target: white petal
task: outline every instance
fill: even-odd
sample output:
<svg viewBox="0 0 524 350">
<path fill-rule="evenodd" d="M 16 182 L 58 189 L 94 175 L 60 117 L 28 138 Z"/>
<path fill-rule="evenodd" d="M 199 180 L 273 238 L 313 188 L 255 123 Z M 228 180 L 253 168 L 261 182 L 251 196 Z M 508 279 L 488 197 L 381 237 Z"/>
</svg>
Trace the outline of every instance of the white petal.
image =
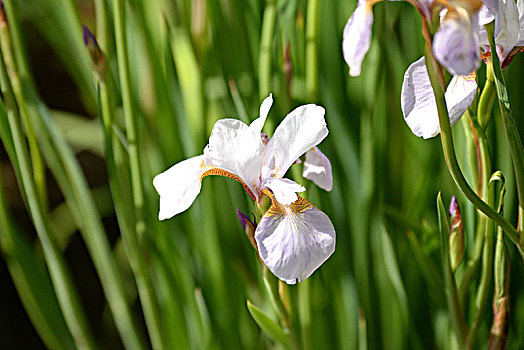
<svg viewBox="0 0 524 350">
<path fill-rule="evenodd" d="M 405 73 L 401 96 L 401 105 L 405 120 L 408 125 L 416 136 L 421 136 L 425 139 L 438 135 L 440 131 L 438 115 L 435 98 L 431 85 L 425 64 L 425 60 L 423 56 L 422 58 L 410 65 Z M 455 76 L 448 86 L 445 96 L 451 124 L 453 125 L 464 113 L 475 97 L 477 86 L 475 80 L 471 76 L 463 77 Z"/>
<path fill-rule="evenodd" d="M 524 46 L 524 0 L 518 0 L 517 3 L 518 10 L 519 14 L 519 37 L 516 46 Z"/>
<path fill-rule="evenodd" d="M 370 5 L 367 5 L 364 1 L 357 6 L 357 7 L 349 19 L 344 29 L 343 40 L 342 46 L 344 58 L 350 69 L 350 76 L 359 76 L 361 71 L 361 64 L 364 57 L 369 49 L 371 40 L 373 19 L 373 14 Z"/>
<path fill-rule="evenodd" d="M 332 169 L 331 164 L 328 158 L 322 153 L 318 147 L 314 147 L 306 152 L 306 159 L 304 163 L 303 176 L 308 179 L 313 181 L 316 185 L 323 189 L 327 191 L 331 191 L 333 183 L 332 176 Z"/>
<path fill-rule="evenodd" d="M 497 48 L 497 52 L 501 61 L 502 62 L 508 54 L 518 42 L 520 29 L 519 20 L 519 11 L 516 3 L 512 0 L 500 0 L 500 9 L 495 21 L 495 40 Z"/>
<path fill-rule="evenodd" d="M 524 46 L 524 0 L 518 0 L 517 2 L 517 6 L 519 14 L 519 33 L 518 40 L 515 46 Z"/>
<path fill-rule="evenodd" d="M 212 165 L 239 176 L 246 185 L 256 194 L 255 185 L 259 178 L 262 164 L 262 155 L 264 148 L 260 135 L 260 131 L 254 130 L 249 127 L 241 121 L 234 119 L 221 119 L 215 123 L 209 141 L 209 143 L 204 152 L 206 165 Z"/>
<path fill-rule="evenodd" d="M 484 25 L 493 21 L 495 18 L 498 12 L 499 8 L 499 0 L 483 0 L 482 3 L 483 3 L 480 10 L 479 11 L 479 23 L 480 25 Z"/>
<path fill-rule="evenodd" d="M 162 220 L 170 218 L 188 209 L 194 201 L 200 191 L 202 178 L 203 173 L 208 170 L 203 164 L 203 156 L 196 156 L 176 164 L 164 172 L 156 176 L 153 180 L 153 184 L 160 196 L 160 204 L 159 219 Z"/>
<path fill-rule="evenodd" d="M 253 130 L 253 132 L 260 134 L 270 109 L 273 103 L 273 98 L 271 93 L 267 98 L 265 98 L 260 107 L 260 116 L 256 120 L 251 123 L 249 127 Z"/>
<path fill-rule="evenodd" d="M 280 179 L 276 178 L 269 178 L 262 183 L 262 188 L 269 188 L 273 193 L 276 199 L 280 204 L 284 205 L 288 205 L 294 202 L 298 199 L 297 192 L 303 192 L 306 190 L 304 187 L 289 179 L 285 178 Z"/>
<path fill-rule="evenodd" d="M 263 261 L 273 274 L 289 284 L 294 284 L 297 280 L 301 282 L 307 278 L 334 252 L 336 237 L 334 228 L 328 216 L 307 201 L 299 197 L 297 201 L 289 206 L 276 205 L 271 207 L 263 216 L 255 232 L 255 236 L 260 256 Z"/>
<path fill-rule="evenodd" d="M 274 167 L 275 171 L 273 175 L 276 177 L 281 178 L 293 163 L 303 154 L 308 150 L 321 142 L 327 136 L 328 131 L 324 117 L 325 111 L 323 107 L 312 104 L 308 104 L 297 108 L 287 115 L 277 128 L 272 138 L 266 147 L 264 158 L 264 165 L 271 164 L 274 155 Z"/>
<path fill-rule="evenodd" d="M 477 15 L 471 17 L 464 11 L 459 11 L 460 15 L 446 18 L 441 24 L 433 40 L 433 52 L 438 61 L 453 75 L 464 74 L 468 74 L 477 69 L 480 65 L 480 61 L 479 24 Z"/>
</svg>

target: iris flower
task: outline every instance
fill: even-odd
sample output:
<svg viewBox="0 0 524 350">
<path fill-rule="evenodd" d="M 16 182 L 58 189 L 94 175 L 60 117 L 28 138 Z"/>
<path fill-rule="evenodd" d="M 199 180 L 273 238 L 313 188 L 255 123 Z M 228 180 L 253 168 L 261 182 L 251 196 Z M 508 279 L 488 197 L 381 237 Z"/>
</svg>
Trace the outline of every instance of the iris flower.
<svg viewBox="0 0 524 350">
<path fill-rule="evenodd" d="M 448 1 L 438 0 L 407 0 L 419 11 L 425 21 L 433 21 L 433 12 L 442 10 L 442 20 L 439 28 L 435 34 L 433 41 L 433 51 L 435 56 L 439 61 L 451 73 L 455 75 L 467 75 L 480 66 L 479 21 L 479 12 L 482 8 L 481 18 L 485 19 L 494 15 L 490 9 L 495 6 L 493 0 L 486 0 L 486 6 L 479 0 L 452 0 Z M 382 0 L 359 0 L 355 10 L 348 20 L 344 29 L 342 46 L 344 58 L 349 67 L 351 77 L 360 75 L 362 61 L 370 47 L 373 19 L 372 6 Z"/>
<path fill-rule="evenodd" d="M 260 258 L 273 274 L 290 285 L 306 279 L 332 254 L 335 248 L 335 230 L 328 216 L 296 193 L 305 191 L 304 187 L 289 179 L 283 177 L 292 164 L 307 151 L 304 176 L 311 179 L 325 189 L 331 190 L 331 167 L 328 159 L 315 147 L 327 136 L 328 131 L 324 117 L 325 111 L 323 107 L 311 104 L 301 106 L 290 112 L 276 129 L 271 140 L 260 134 L 273 100 L 271 95 L 263 101 L 260 110 L 260 116 L 249 125 L 235 119 L 222 119 L 215 123 L 208 144 L 201 155 L 182 161 L 154 178 L 153 183 L 160 196 L 159 220 L 168 219 L 188 209 L 199 194 L 203 178 L 209 175 L 221 175 L 239 181 L 252 199 L 258 203 L 263 196 L 269 196 L 272 204 L 262 217 L 255 231 L 255 238 Z"/>
</svg>

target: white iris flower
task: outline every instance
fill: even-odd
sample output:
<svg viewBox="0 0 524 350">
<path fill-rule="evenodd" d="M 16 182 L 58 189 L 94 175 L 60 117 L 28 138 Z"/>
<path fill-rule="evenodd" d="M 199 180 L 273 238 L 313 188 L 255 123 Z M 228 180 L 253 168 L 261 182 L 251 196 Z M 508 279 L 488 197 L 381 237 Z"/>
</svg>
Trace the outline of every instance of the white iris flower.
<svg viewBox="0 0 524 350">
<path fill-rule="evenodd" d="M 324 108 L 313 104 L 303 105 L 290 112 L 277 128 L 269 141 L 261 136 L 262 129 L 273 100 L 271 95 L 263 101 L 260 110 L 260 117 L 248 125 L 236 119 L 223 119 L 216 122 L 203 155 L 198 156 L 182 161 L 154 178 L 153 183 L 160 196 L 159 220 L 168 219 L 188 209 L 199 194 L 203 178 L 208 175 L 220 175 L 235 179 L 243 185 L 247 193 L 257 202 L 265 195 L 271 198 L 272 204 L 262 217 L 255 231 L 255 237 L 260 257 L 266 266 L 279 278 L 289 284 L 306 279 L 335 251 L 335 230 L 328 216 L 306 200 L 298 196 L 297 192 L 305 191 L 304 187 L 291 180 L 283 177 L 291 165 L 301 156 L 307 152 L 304 164 L 304 177 L 309 178 L 326 190 L 330 190 L 332 186 L 331 166 L 328 159 L 315 147 L 327 136 L 328 131 L 324 117 L 325 112 Z"/>
</svg>

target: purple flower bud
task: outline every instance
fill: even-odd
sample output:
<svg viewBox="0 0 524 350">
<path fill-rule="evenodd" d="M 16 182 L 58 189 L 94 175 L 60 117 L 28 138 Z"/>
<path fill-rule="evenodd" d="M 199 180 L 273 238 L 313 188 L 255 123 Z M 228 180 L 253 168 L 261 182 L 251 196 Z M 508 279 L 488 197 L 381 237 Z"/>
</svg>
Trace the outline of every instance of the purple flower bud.
<svg viewBox="0 0 524 350">
<path fill-rule="evenodd" d="M 478 14 L 471 16 L 463 9 L 453 11 L 453 15 L 447 15 L 434 37 L 433 44 L 433 52 L 438 61 L 453 75 L 466 75 L 479 68 L 480 64 L 480 54 Z"/>
<path fill-rule="evenodd" d="M 455 196 L 452 196 L 452 198 L 449 209 L 451 226 L 451 231 L 449 239 L 450 249 L 450 257 L 452 270 L 455 271 L 460 264 L 463 258 L 464 245 L 463 222 L 459 206 Z"/>
<path fill-rule="evenodd" d="M 238 218 L 242 226 L 244 231 L 246 231 L 246 226 L 248 230 L 255 227 L 255 225 L 250 219 L 247 215 L 242 212 L 237 208 L 237 210 L 236 208 Z"/>
<path fill-rule="evenodd" d="M 89 45 L 93 45 L 97 50 L 99 47 L 96 38 L 93 33 L 89 30 L 87 26 L 83 25 L 82 26 L 83 38 L 85 46 L 89 48 L 91 46 Z"/>
</svg>

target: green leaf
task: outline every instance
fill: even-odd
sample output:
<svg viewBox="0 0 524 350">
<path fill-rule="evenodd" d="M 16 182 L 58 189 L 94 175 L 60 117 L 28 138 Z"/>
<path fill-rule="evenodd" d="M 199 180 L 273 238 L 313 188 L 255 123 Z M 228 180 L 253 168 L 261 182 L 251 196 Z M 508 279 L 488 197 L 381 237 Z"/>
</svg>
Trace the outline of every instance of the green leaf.
<svg viewBox="0 0 524 350">
<path fill-rule="evenodd" d="M 282 343 L 287 348 L 291 347 L 290 346 L 289 338 L 280 326 L 279 326 L 272 320 L 266 315 L 266 313 L 254 305 L 248 300 L 247 303 L 248 310 L 255 321 L 264 332 L 271 338 Z"/>
</svg>

